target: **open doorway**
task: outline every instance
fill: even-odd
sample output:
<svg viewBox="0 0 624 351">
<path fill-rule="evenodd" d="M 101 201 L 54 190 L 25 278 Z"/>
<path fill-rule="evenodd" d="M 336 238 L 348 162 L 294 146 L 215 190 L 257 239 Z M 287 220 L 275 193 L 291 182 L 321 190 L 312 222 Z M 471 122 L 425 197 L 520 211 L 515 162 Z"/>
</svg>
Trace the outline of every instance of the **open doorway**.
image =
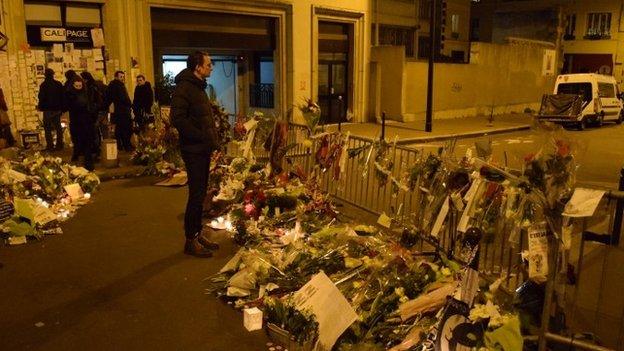
<svg viewBox="0 0 624 351">
<path fill-rule="evenodd" d="M 352 72 L 353 24 L 324 21 L 319 21 L 318 26 L 319 33 L 318 38 L 318 101 L 322 111 L 321 122 L 326 124 L 346 122 L 348 111 L 351 101 L 353 83 Z"/>
<path fill-rule="evenodd" d="M 281 88 L 275 84 L 280 81 L 280 71 L 275 69 L 274 63 L 279 59 L 276 41 L 277 22 L 275 18 L 261 16 L 191 10 L 167 9 L 153 7 L 151 11 L 152 35 L 156 79 L 162 79 L 170 73 L 169 78 L 185 67 L 186 56 L 195 50 L 207 51 L 211 56 L 214 66 L 212 74 L 208 80 L 209 86 L 207 93 L 220 103 L 232 118 L 239 114 L 247 114 L 253 111 L 274 112 L 279 105 L 279 96 L 274 92 Z"/>
<path fill-rule="evenodd" d="M 213 71 L 208 81 L 208 85 L 206 92 L 211 99 L 216 101 L 230 114 L 236 115 L 239 111 L 237 93 L 237 84 L 238 68 L 236 56 L 211 56 L 213 64 Z M 162 71 L 165 76 L 174 77 L 181 71 L 186 68 L 187 55 L 168 55 L 166 54 L 161 56 L 162 67 Z"/>
</svg>

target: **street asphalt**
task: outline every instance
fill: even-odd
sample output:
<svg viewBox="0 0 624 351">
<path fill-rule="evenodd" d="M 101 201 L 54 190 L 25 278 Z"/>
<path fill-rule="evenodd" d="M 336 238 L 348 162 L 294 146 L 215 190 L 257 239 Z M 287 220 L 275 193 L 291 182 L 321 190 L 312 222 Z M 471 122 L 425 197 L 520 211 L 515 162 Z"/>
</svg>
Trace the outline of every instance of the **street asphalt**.
<svg viewBox="0 0 624 351">
<path fill-rule="evenodd" d="M 166 188 L 153 186 L 155 178 L 137 178 L 104 182 L 90 204 L 80 209 L 74 218 L 63 224 L 64 234 L 46 238 L 41 241 L 13 247 L 0 246 L 0 261 L 4 266 L 0 270 L 0 350 L 266 350 L 267 338 L 263 331 L 247 332 L 243 327 L 242 315 L 224 302 L 205 292 L 207 285 L 205 279 L 218 271 L 238 249 L 223 233 L 214 238 L 223 246 L 212 259 L 193 258 L 183 254 L 182 220 L 186 193 L 186 188 Z"/>
</svg>

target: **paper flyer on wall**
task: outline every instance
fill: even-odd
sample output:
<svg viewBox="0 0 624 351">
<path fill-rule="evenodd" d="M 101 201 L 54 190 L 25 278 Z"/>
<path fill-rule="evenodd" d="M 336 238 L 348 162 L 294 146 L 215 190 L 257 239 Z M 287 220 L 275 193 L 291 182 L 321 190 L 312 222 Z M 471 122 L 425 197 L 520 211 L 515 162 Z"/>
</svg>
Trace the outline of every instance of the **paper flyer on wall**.
<svg viewBox="0 0 624 351">
<path fill-rule="evenodd" d="M 94 28 L 92 29 L 91 30 L 91 36 L 93 43 L 93 47 L 96 48 L 100 48 L 104 46 L 105 46 L 104 36 L 102 28 Z"/>
<path fill-rule="evenodd" d="M 542 282 L 546 281 L 548 274 L 548 269 L 549 265 L 548 258 L 548 234 L 546 230 L 546 223 L 538 223 L 529 228 L 528 233 L 528 244 L 529 278 L 537 282 Z"/>
<path fill-rule="evenodd" d="M 320 351 L 327 351 L 331 350 L 339 336 L 356 320 L 358 316 L 348 301 L 323 271 L 316 275 L 298 291 L 294 295 L 295 306 L 301 310 L 309 310 L 314 313 L 319 324 L 319 335 L 315 350 Z"/>
</svg>

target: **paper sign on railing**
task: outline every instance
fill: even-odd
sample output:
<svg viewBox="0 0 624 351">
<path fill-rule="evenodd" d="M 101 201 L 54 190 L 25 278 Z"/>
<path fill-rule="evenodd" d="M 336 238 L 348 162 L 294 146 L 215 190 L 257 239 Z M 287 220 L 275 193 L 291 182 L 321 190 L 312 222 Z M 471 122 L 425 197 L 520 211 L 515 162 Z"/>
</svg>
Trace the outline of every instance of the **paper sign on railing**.
<svg viewBox="0 0 624 351">
<path fill-rule="evenodd" d="M 573 217 L 589 217 L 593 215 L 600 201 L 604 195 L 605 191 L 603 190 L 588 189 L 582 188 L 576 188 L 572 196 L 572 197 L 566 205 L 562 216 Z"/>
<path fill-rule="evenodd" d="M 444 201 L 437 218 L 432 229 L 431 234 L 432 236 L 437 238 L 444 222 L 448 214 L 450 206 L 449 203 L 449 198 L 447 197 Z"/>
<path fill-rule="evenodd" d="M 548 259 L 548 249 L 549 245 L 548 240 L 548 234 L 546 230 L 546 223 L 540 223 L 529 228 L 528 233 L 528 243 L 529 253 L 528 257 L 529 265 L 529 278 L 537 282 L 544 282 L 547 280 L 549 264 Z"/>
<path fill-rule="evenodd" d="M 309 310 L 315 315 L 319 325 L 319 335 L 315 350 L 331 350 L 339 336 L 356 320 L 358 316 L 348 301 L 324 272 L 320 272 L 315 276 L 299 290 L 295 293 L 294 298 L 295 306 L 300 310 Z"/>
</svg>

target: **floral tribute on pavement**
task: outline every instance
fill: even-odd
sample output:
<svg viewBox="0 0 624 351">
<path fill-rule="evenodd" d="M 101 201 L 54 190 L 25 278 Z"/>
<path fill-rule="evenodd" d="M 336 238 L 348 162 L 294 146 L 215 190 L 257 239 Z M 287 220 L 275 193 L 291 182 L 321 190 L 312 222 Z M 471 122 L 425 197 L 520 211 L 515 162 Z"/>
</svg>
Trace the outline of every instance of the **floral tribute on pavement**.
<svg viewBox="0 0 624 351">
<path fill-rule="evenodd" d="M 48 157 L 36 153 L 32 155 L 23 155 L 14 160 L 0 158 L 0 234 L 10 244 L 23 244 L 30 238 L 38 239 L 47 234 L 62 234 L 59 224 L 74 214 L 78 208 L 88 202 L 92 193 L 96 191 L 101 182 L 95 173 L 90 172 L 83 168 L 64 163 L 60 158 Z"/>
<path fill-rule="evenodd" d="M 381 141 L 366 148 L 347 150 L 349 136 L 335 132 L 315 134 L 319 111 L 309 100 L 301 109 L 309 126 L 308 138 L 302 142 L 315 160 L 315 167 L 307 174 L 294 158 L 288 161 L 282 126 L 275 123 L 264 144 L 270 153 L 268 162 L 257 162 L 252 152 L 259 116 L 237 121 L 235 129 L 243 146 L 242 155 L 219 167 L 218 184 L 213 201 L 220 204 L 210 226 L 228 230 L 241 249 L 211 280 L 210 291 L 251 315 L 254 307 L 263 311 L 269 334 L 275 341 L 290 349 L 311 350 L 458 350 L 463 349 L 516 351 L 524 348 L 523 335 L 532 334 L 540 324 L 543 284 L 548 274 L 549 249 L 560 244 L 554 237 L 562 232 L 562 209 L 572 194 L 576 166 L 571 142 L 555 137 L 540 152 L 525 158 L 522 170 L 509 170 L 496 164 L 488 155 L 473 156 L 469 154 L 458 160 L 445 147 L 436 153 L 424 154 L 398 176 L 392 176 L 391 154 L 396 145 Z M 393 183 L 393 192 L 409 192 L 420 200 L 403 230 L 392 230 L 392 218 L 387 229 L 344 218 L 328 194 L 321 190 L 321 174 L 330 170 L 334 181 L 341 177 L 341 166 L 347 157 L 356 158 L 365 165 L 372 161 L 379 184 Z M 479 266 L 487 262 L 480 248 L 487 243 L 501 243 L 520 252 L 528 246 L 520 238 L 528 236 L 529 244 L 517 271 L 525 272 L 517 293 L 505 286 L 514 273 L 508 271 L 492 274 Z M 441 249 L 441 238 L 449 226 L 457 227 L 451 250 Z M 317 291 L 331 292 L 335 288 L 346 306 L 334 301 L 318 302 Z M 330 287 L 321 284 L 326 277 L 332 282 Z M 449 221 L 449 212 L 454 212 L 456 220 Z M 343 317 L 352 313 L 355 317 L 349 321 Z"/>
</svg>

